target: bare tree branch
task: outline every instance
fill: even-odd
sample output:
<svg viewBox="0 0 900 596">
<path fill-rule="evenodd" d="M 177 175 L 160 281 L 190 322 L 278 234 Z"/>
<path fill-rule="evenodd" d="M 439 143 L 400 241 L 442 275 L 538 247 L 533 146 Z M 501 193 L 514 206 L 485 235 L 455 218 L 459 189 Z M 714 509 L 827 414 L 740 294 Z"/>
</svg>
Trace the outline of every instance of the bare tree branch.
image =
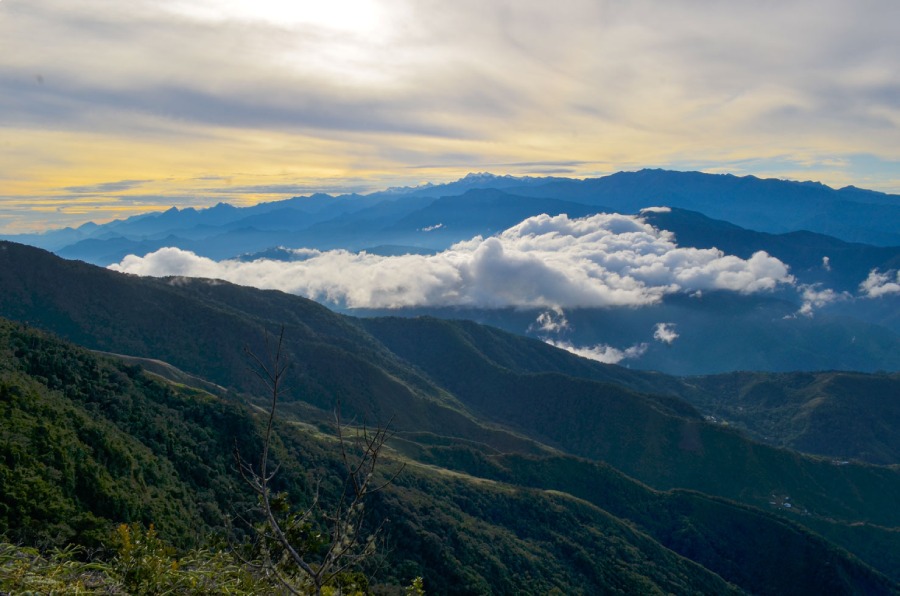
<svg viewBox="0 0 900 596">
<path fill-rule="evenodd" d="M 261 565 L 264 573 L 273 577 L 292 594 L 310 594 L 321 595 L 323 587 L 340 575 L 371 557 L 376 549 L 377 538 L 385 522 L 380 523 L 370 535 L 365 535 L 365 499 L 390 484 L 402 470 L 403 466 L 386 481 L 373 487 L 372 483 L 382 450 L 390 436 L 386 427 L 378 426 L 372 432 L 365 424 L 355 427 L 352 441 L 344 435 L 348 426 L 342 422 L 339 401 L 335 410 L 335 431 L 345 472 L 341 491 L 332 509 L 325 513 L 320 504 L 320 482 L 316 482 L 312 505 L 300 512 L 280 519 L 274 503 L 285 497 L 272 493 L 271 482 L 280 469 L 279 464 L 269 471 L 277 405 L 284 392 L 284 379 L 289 367 L 283 350 L 284 330 L 283 325 L 275 342 L 265 335 L 265 354 L 261 356 L 245 348 L 254 373 L 262 382 L 270 398 L 259 462 L 256 468 L 244 459 L 235 446 L 235 457 L 242 480 L 257 494 L 266 527 L 256 529 L 263 559 Z M 298 546 L 292 543 L 289 534 L 295 531 L 311 531 L 320 523 L 329 527 L 326 549 L 319 555 L 307 544 Z M 281 552 L 279 560 L 273 560 L 270 545 L 277 545 Z M 292 579 L 297 572 L 302 580 Z"/>
</svg>

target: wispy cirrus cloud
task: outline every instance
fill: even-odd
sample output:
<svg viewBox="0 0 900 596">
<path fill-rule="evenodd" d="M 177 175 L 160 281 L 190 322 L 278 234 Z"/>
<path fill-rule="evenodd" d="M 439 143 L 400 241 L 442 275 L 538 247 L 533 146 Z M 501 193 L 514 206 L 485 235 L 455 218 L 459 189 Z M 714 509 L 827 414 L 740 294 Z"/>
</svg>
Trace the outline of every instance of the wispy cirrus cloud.
<svg viewBox="0 0 900 596">
<path fill-rule="evenodd" d="M 72 186 L 66 187 L 62 190 L 77 194 L 97 194 L 121 192 L 127 190 L 131 190 L 151 181 L 149 180 L 120 180 L 122 181 L 108 182 L 89 185 Z"/>
</svg>

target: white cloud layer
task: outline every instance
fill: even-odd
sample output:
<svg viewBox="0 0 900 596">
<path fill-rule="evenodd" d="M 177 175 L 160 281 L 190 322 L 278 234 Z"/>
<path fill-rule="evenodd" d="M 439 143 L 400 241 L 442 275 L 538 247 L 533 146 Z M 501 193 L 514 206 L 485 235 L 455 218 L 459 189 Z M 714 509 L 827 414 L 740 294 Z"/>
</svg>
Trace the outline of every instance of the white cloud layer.
<svg viewBox="0 0 900 596">
<path fill-rule="evenodd" d="M 885 272 L 881 272 L 877 270 L 872 270 L 865 281 L 860 284 L 860 289 L 861 293 L 870 298 L 877 298 L 892 294 L 900 294 L 900 270 L 893 270 Z"/>
<path fill-rule="evenodd" d="M 658 303 L 666 294 L 704 290 L 725 290 L 743 293 L 768 291 L 794 281 L 784 263 L 762 251 L 746 259 L 724 254 L 720 250 L 677 247 L 672 233 L 655 229 L 638 217 L 616 214 L 600 214 L 579 219 L 542 215 L 528 219 L 494 237 L 466 240 L 437 255 L 383 256 L 337 250 L 323 252 L 304 250 L 305 260 L 292 262 L 261 260 L 250 262 L 228 261 L 217 262 L 176 248 L 164 248 L 143 257 L 131 255 L 109 268 L 138 275 L 157 276 L 175 275 L 224 279 L 234 283 L 289 292 L 320 301 L 353 308 L 392 308 L 416 306 L 532 307 L 537 308 L 636 306 Z"/>
</svg>

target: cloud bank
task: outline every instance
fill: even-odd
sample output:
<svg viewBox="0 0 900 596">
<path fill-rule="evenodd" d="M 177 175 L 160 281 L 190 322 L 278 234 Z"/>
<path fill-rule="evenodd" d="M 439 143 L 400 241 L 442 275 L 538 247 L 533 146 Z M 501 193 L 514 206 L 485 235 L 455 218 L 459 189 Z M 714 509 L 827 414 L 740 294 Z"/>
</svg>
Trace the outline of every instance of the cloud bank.
<svg viewBox="0 0 900 596">
<path fill-rule="evenodd" d="M 784 263 L 762 251 L 745 260 L 716 250 L 678 247 L 671 233 L 653 227 L 638 217 L 618 214 L 599 214 L 574 220 L 565 215 L 532 217 L 494 237 L 467 240 L 435 255 L 382 256 L 341 250 L 323 251 L 303 249 L 304 261 L 285 262 L 269 260 L 217 262 L 177 248 L 164 248 L 143 257 L 130 255 L 110 269 L 145 276 L 183 276 L 217 278 L 243 285 L 280 290 L 347 308 L 394 308 L 418 306 L 441 306 L 549 308 L 639 306 L 657 303 L 668 293 L 725 290 L 747 294 L 772 290 L 780 284 L 791 284 L 793 279 Z"/>
</svg>

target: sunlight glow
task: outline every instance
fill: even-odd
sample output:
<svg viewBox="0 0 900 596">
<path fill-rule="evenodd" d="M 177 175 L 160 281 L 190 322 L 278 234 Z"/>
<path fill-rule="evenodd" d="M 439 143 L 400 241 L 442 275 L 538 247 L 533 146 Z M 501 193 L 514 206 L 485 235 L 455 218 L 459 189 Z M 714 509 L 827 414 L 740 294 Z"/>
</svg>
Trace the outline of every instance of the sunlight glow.
<svg viewBox="0 0 900 596">
<path fill-rule="evenodd" d="M 364 34 L 378 29 L 382 23 L 382 11 L 376 0 L 186 0 L 174 0 L 167 5 L 170 10 L 183 15 L 203 20 L 226 21 L 254 21 L 286 27 L 301 26 L 309 26 L 339 32 Z"/>
</svg>

